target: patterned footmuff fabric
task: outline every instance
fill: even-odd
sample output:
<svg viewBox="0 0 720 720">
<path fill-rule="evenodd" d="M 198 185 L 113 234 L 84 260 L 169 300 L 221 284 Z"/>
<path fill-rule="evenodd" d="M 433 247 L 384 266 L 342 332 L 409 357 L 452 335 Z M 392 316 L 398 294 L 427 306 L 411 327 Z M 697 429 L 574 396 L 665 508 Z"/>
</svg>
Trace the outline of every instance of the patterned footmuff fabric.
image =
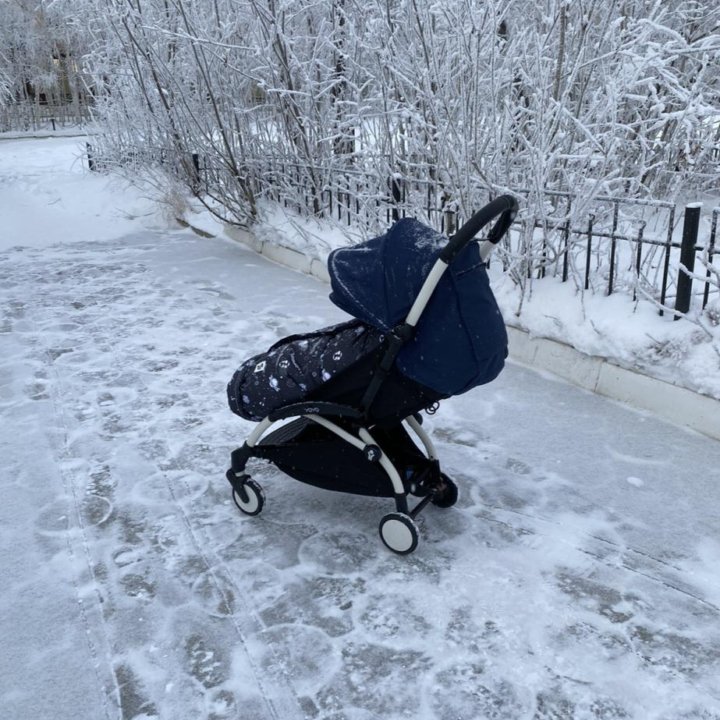
<svg viewBox="0 0 720 720">
<path fill-rule="evenodd" d="M 306 399 L 319 387 L 375 350 L 382 344 L 384 337 L 382 333 L 358 320 L 353 320 L 309 333 L 290 336 L 279 341 L 266 351 L 245 361 L 232 377 L 227 389 L 230 408 L 236 414 L 248 420 L 258 422 L 274 410 Z"/>
</svg>

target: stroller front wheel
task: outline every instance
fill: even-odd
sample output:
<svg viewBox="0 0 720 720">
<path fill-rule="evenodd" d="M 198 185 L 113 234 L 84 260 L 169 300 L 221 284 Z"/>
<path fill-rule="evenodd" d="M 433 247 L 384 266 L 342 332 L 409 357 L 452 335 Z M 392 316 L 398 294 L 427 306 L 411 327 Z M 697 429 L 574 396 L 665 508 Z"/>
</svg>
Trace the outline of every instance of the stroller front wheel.
<svg viewBox="0 0 720 720">
<path fill-rule="evenodd" d="M 384 516 L 381 521 L 379 527 L 380 536 L 383 542 L 391 551 L 402 555 L 412 553 L 417 547 L 419 536 L 418 529 L 415 523 L 411 517 L 403 513 L 395 512 Z"/>
<path fill-rule="evenodd" d="M 265 499 L 263 491 L 260 485 L 252 479 L 249 479 L 241 485 L 241 491 L 235 490 L 232 493 L 234 501 L 239 510 L 245 514 L 252 516 L 257 515 L 262 511 L 264 505 Z M 245 497 L 242 496 L 244 490 Z"/>
</svg>

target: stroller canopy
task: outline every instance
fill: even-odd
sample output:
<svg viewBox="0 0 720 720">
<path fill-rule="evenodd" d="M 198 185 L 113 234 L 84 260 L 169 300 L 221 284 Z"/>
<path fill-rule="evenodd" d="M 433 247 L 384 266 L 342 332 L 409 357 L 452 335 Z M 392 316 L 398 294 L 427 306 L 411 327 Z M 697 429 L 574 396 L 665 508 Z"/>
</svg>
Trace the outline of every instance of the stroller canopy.
<svg viewBox="0 0 720 720">
<path fill-rule="evenodd" d="M 396 364 L 402 374 L 446 396 L 459 394 L 495 378 L 502 369 L 507 352 L 507 336 L 503 320 L 489 284 L 485 266 L 480 257 L 478 244 L 472 241 L 459 253 L 443 275 L 417 325 L 414 337 L 399 353 Z M 446 237 L 414 219 L 403 219 L 394 224 L 384 235 L 357 245 L 333 251 L 327 260 L 332 287 L 331 301 L 349 314 L 381 330 L 388 331 L 404 321 L 430 270 L 448 241 Z"/>
</svg>

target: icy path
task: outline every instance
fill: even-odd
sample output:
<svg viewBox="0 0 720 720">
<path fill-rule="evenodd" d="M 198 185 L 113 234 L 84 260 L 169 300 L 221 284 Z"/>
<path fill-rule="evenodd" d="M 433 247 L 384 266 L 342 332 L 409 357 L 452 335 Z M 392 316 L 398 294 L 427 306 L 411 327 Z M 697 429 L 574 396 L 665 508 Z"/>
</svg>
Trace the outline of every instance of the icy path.
<svg viewBox="0 0 720 720">
<path fill-rule="evenodd" d="M 93 720 L 160 717 L 170 720 L 345 720 L 616 719 L 709 720 L 720 717 L 720 445 L 518 367 L 509 366 L 496 383 L 445 403 L 428 423 L 447 471 L 461 484 L 461 500 L 453 510 L 428 509 L 420 519 L 422 542 L 413 557 L 397 558 L 382 548 L 376 524 L 392 502 L 321 492 L 260 466 L 256 474 L 268 495 L 265 512 L 247 519 L 232 506 L 224 474 L 229 454 L 251 427 L 226 410 L 224 387 L 237 363 L 285 334 L 334 322 L 342 316 L 326 301 L 327 287 L 264 261 L 236 245 L 183 234 L 141 233 L 115 241 L 0 252 L 0 638 L 0 716 L 5 720 Z"/>
</svg>

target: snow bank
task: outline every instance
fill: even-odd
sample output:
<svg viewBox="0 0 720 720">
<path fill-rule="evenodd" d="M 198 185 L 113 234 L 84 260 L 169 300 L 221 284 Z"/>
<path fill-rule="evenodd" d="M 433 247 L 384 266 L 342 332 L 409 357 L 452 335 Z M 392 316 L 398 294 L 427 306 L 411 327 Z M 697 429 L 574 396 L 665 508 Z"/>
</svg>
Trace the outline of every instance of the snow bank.
<svg viewBox="0 0 720 720">
<path fill-rule="evenodd" d="M 0 207 L 3 213 L 0 228 L 0 251 L 14 246 L 43 247 L 59 242 L 100 241 L 113 239 L 139 229 L 162 229 L 168 226 L 167 216 L 157 198 L 112 175 L 88 172 L 85 151 L 85 137 L 53 137 L 41 139 L 0 139 Z"/>
<path fill-rule="evenodd" d="M 712 337 L 688 320 L 674 321 L 672 312 L 661 316 L 655 305 L 642 299 L 634 303 L 628 295 L 618 293 L 610 296 L 578 292 L 572 283 L 550 278 L 535 282 L 532 295 L 523 305 L 521 313 L 517 316 L 518 294 L 511 280 L 496 267 L 492 273 L 493 287 L 507 323 L 529 332 L 532 337 L 548 338 L 568 344 L 587 355 L 606 359 L 616 364 L 720 400 L 720 328 L 716 328 Z"/>
</svg>

